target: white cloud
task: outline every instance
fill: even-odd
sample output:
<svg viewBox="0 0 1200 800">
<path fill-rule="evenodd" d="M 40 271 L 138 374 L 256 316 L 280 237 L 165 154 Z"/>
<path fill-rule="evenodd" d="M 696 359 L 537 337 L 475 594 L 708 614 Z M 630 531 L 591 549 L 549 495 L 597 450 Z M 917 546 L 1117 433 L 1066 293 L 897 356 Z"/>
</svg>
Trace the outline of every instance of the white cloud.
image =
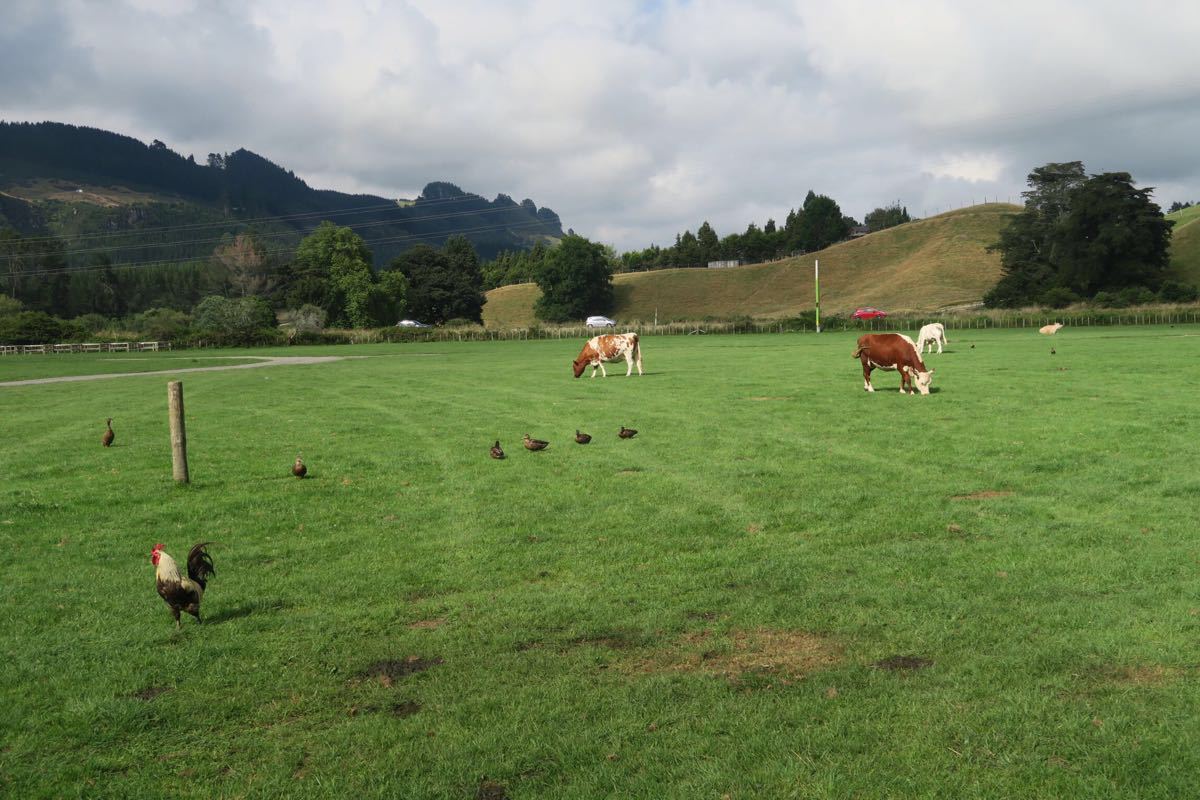
<svg viewBox="0 0 1200 800">
<path fill-rule="evenodd" d="M 937 0 L 883 6 L 865 1 L 830 4 L 705 0 L 660 2 L 361 0 L 339 4 L 258 0 L 240 3 L 126 1 L 101 4 L 10 0 L 0 32 L 0 118 L 51 119 L 110 128 L 147 140 L 158 137 L 185 154 L 251 148 L 321 187 L 406 197 L 431 180 L 449 180 L 486 197 L 502 192 L 552 207 L 577 231 L 628 248 L 664 243 L 708 219 L 722 236 L 797 208 L 810 188 L 833 197 L 853 216 L 898 200 L 918 215 L 986 197 L 1018 197 L 1028 171 L 1046 161 L 1082 159 L 1091 171 L 1122 170 L 1160 189 L 1159 200 L 1200 199 L 1198 48 L 1200 5 L 1026 0 L 988 7 Z"/>
</svg>

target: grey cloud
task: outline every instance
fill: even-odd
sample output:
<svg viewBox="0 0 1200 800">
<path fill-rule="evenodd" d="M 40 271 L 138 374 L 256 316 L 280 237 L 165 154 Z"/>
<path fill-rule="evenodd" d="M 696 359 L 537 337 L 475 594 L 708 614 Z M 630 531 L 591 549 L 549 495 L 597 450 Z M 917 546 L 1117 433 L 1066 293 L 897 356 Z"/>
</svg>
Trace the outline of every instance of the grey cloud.
<svg viewBox="0 0 1200 800">
<path fill-rule="evenodd" d="M 259 0 L 248 4 L 195 3 L 176 11 L 143 11 L 127 6 L 21 4 L 0 33 L 0 115 L 107 125 L 143 139 L 160 138 L 184 153 L 252 149 L 324 188 L 409 196 L 430 180 L 447 179 L 489 198 L 501 192 L 554 208 L 567 226 L 627 249 L 672 242 L 675 234 L 709 220 L 722 235 L 785 216 L 812 189 L 831 196 L 853 217 L 897 200 L 919 215 L 987 198 L 1017 199 L 1030 169 L 1051 160 L 1083 160 L 1091 171 L 1122 170 L 1159 189 L 1159 200 L 1200 199 L 1200 103 L 1184 77 L 1200 70 L 1196 50 L 1171 46 L 1200 34 L 1200 15 L 1176 8 L 1164 53 L 1139 40 L 1116 62 L 1109 45 L 1139 18 L 1115 7 L 1079 4 L 1037 9 L 1042 24 L 1065 23 L 1085 13 L 1099 44 L 1073 49 L 1067 36 L 1024 54 L 1011 49 L 1029 33 L 1018 17 L 1034 6 L 982 13 L 935 4 L 895 14 L 864 7 L 795 9 L 783 3 L 558 4 L 405 2 L 342 6 Z M 954 47 L 938 51 L 933 36 L 956 37 Z"/>
</svg>

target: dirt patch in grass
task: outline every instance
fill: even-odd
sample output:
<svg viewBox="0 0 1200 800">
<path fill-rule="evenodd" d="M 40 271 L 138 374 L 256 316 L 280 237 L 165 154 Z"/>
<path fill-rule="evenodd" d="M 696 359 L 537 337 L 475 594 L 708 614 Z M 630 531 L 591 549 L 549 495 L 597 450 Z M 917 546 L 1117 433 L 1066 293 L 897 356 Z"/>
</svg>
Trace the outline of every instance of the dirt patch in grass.
<svg viewBox="0 0 1200 800">
<path fill-rule="evenodd" d="M 895 655 L 870 664 L 873 668 L 891 671 L 913 671 L 927 668 L 935 664 L 932 660 L 920 656 L 904 655 Z"/>
<path fill-rule="evenodd" d="M 1102 679 L 1106 682 L 1121 685 L 1143 687 L 1159 687 L 1168 685 L 1178 680 L 1182 676 L 1182 672 L 1179 668 L 1153 664 L 1144 664 L 1129 666 L 1112 666 L 1101 668 L 1099 672 Z"/>
<path fill-rule="evenodd" d="M 400 718 L 405 718 L 416 714 L 422 709 L 421 705 L 415 701 L 409 700 L 394 704 L 391 709 L 393 716 Z"/>
<path fill-rule="evenodd" d="M 484 776 L 481 781 L 475 795 L 475 800 L 510 800 L 505 786 L 496 781 L 491 780 Z"/>
<path fill-rule="evenodd" d="M 429 658 L 413 655 L 401 660 L 392 659 L 375 662 L 359 674 L 359 678 L 370 679 L 375 679 L 385 686 L 390 686 L 395 681 L 406 676 L 427 670 L 445 662 L 441 657 Z"/>
<path fill-rule="evenodd" d="M 445 617 L 435 618 L 417 621 L 409 624 L 408 627 L 412 629 L 430 630 L 439 628 L 447 622 Z"/>
<path fill-rule="evenodd" d="M 618 632 L 609 634 L 589 635 L 576 637 L 567 641 L 566 648 L 583 647 L 588 646 L 619 650 L 629 649 L 637 645 L 632 637 L 623 633 Z"/>
<path fill-rule="evenodd" d="M 1012 491 L 1002 490 L 982 490 L 973 493 L 951 496 L 950 500 L 982 500 L 993 499 L 1010 496 L 1014 494 Z"/>
<path fill-rule="evenodd" d="M 649 652 L 644 652 L 627 664 L 627 669 L 636 674 L 656 674 L 676 672 L 693 672 L 722 677 L 735 683 L 751 675 L 772 675 L 786 680 L 797 680 L 835 665 L 841 661 L 843 650 L 840 645 L 826 637 L 808 632 L 759 628 L 747 630 L 734 630 L 720 637 L 707 630 L 684 634 L 665 647 Z"/>
<path fill-rule="evenodd" d="M 130 694 L 130 698 L 148 702 L 152 701 L 162 694 L 173 691 L 173 687 L 161 686 L 155 686 L 151 685 Z"/>
</svg>

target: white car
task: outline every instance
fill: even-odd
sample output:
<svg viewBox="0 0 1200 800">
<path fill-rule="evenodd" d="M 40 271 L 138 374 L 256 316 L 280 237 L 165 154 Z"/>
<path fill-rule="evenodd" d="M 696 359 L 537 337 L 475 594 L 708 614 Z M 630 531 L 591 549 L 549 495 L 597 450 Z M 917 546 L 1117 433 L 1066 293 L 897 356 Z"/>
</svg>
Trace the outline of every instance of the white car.
<svg viewBox="0 0 1200 800">
<path fill-rule="evenodd" d="M 589 316 L 586 321 L 586 326 L 590 328 L 615 327 L 615 321 L 604 316 Z"/>
<path fill-rule="evenodd" d="M 395 325 L 398 327 L 421 328 L 431 327 L 429 325 L 412 320 L 405 319 L 400 321 Z"/>
</svg>

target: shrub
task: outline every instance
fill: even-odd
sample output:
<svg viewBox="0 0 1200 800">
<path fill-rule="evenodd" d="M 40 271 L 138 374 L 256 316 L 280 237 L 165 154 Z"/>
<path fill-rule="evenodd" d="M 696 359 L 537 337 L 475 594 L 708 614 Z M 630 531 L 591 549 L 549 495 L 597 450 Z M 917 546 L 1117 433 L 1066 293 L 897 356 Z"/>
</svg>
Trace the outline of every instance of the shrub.
<svg viewBox="0 0 1200 800">
<path fill-rule="evenodd" d="M 1142 305 L 1154 303 L 1156 299 L 1155 294 L 1145 287 L 1139 286 L 1131 286 L 1123 289 L 1118 293 L 1118 297 L 1127 305 Z"/>
<path fill-rule="evenodd" d="M 24 306 L 19 300 L 0 293 L 0 317 L 4 317 L 13 315 L 23 310 Z"/>
<path fill-rule="evenodd" d="M 73 324 L 79 329 L 86 332 L 94 334 L 109 328 L 112 323 L 109 319 L 98 313 L 90 313 L 79 316 L 73 320 Z"/>
<path fill-rule="evenodd" d="M 167 308 L 153 308 L 134 316 L 132 323 L 133 327 L 142 335 L 152 340 L 163 341 L 170 341 L 178 338 L 187 332 L 191 322 L 191 317 L 183 312 Z"/>
<path fill-rule="evenodd" d="M 67 324 L 55 317 L 40 311 L 24 311 L 0 317 L 0 342 L 7 344 L 51 344 L 59 342 L 78 333 L 78 328 Z"/>
<path fill-rule="evenodd" d="M 324 309 L 312 304 L 304 304 L 299 308 L 286 313 L 286 319 L 297 334 L 304 333 L 318 333 L 325 328 L 327 315 Z"/>
<path fill-rule="evenodd" d="M 260 297 L 245 297 L 232 300 L 218 295 L 204 297 L 196 306 L 193 313 L 193 322 L 198 334 L 224 344 L 258 344 L 268 341 L 282 340 L 275 328 L 275 316 L 268 303 Z"/>
<path fill-rule="evenodd" d="M 1058 309 L 1064 308 L 1080 300 L 1079 296 L 1067 287 L 1052 287 L 1044 292 L 1039 299 L 1040 304 L 1046 307 Z"/>
<path fill-rule="evenodd" d="M 1200 298 L 1200 291 L 1196 286 L 1176 281 L 1166 281 L 1159 292 L 1159 298 L 1162 302 L 1173 303 L 1185 303 L 1194 302 Z"/>
<path fill-rule="evenodd" d="M 1112 292 L 1103 291 L 1097 293 L 1092 299 L 1092 305 L 1103 308 L 1124 308 L 1127 304 L 1122 299 Z"/>
</svg>

